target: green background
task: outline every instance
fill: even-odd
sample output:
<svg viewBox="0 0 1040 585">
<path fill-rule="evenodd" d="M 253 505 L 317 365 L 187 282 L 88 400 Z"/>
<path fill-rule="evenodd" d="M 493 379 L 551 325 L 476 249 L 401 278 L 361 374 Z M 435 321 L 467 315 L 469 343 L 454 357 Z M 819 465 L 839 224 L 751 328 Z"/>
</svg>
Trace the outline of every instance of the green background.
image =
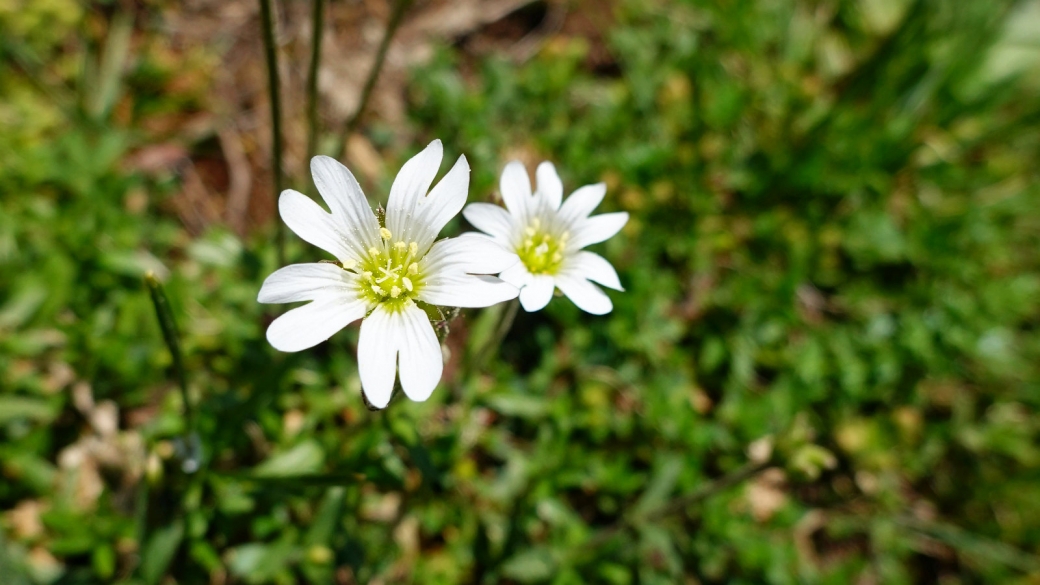
<svg viewBox="0 0 1040 585">
<path fill-rule="evenodd" d="M 497 50 L 477 54 L 446 38 L 403 87 L 408 119 L 398 128 L 373 115 L 360 126 L 387 170 L 364 186 L 375 204 L 384 199 L 397 167 L 434 137 L 444 140 L 447 159 L 465 153 L 473 169 L 470 201 L 492 200 L 501 168 L 512 156 L 556 162 L 567 192 L 603 180 L 609 188 L 600 212 L 626 210 L 632 218 L 619 236 L 591 248 L 614 263 L 626 288 L 607 317 L 589 316 L 561 297 L 537 314 L 521 313 L 494 360 L 479 368 L 473 357 L 489 338 L 502 309 L 467 310 L 451 324 L 449 365 L 441 385 L 426 404 L 397 398 L 386 411 L 369 412 L 362 403 L 356 365 L 356 325 L 308 352 L 280 355 L 263 338 L 275 310 L 255 303 L 261 281 L 278 267 L 270 212 L 241 237 L 220 222 L 193 231 L 176 210 L 183 173 L 142 171 L 133 156 L 159 140 L 154 120 L 213 107 L 204 97 L 217 49 L 201 45 L 189 60 L 164 53 L 162 21 L 178 3 L 0 2 L 0 530 L 1 583 L 646 583 L 1036 583 L 1040 568 L 1040 3 L 997 0 L 728 0 L 572 2 L 568 14 L 603 15 L 595 36 L 563 27 L 522 60 Z M 142 278 L 149 269 L 161 277 L 178 323 L 203 460 L 200 472 L 182 471 L 188 426 L 172 363 Z M 291 261 L 317 261 L 326 255 L 289 235 Z M 192 156 L 211 156 L 212 140 L 190 144 Z M 291 169 L 292 184 L 307 191 L 307 176 Z M 444 234 L 470 229 L 459 218 Z"/>
</svg>

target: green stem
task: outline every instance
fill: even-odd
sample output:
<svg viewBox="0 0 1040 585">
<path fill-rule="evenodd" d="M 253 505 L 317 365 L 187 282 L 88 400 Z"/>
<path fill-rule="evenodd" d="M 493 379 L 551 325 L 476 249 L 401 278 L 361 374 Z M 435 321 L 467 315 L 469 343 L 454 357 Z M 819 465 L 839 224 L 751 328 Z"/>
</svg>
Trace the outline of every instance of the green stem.
<svg viewBox="0 0 1040 585">
<path fill-rule="evenodd" d="M 983 557 L 1026 573 L 1035 573 L 1040 571 L 1040 557 L 1000 541 L 972 533 L 953 525 L 936 522 L 923 521 L 907 515 L 896 518 L 897 524 L 904 528 L 920 533 L 943 542 L 969 556 Z"/>
<path fill-rule="evenodd" d="M 277 201 L 284 185 L 284 175 L 282 165 L 282 142 L 280 86 L 276 49 L 272 5 L 272 0 L 260 0 L 262 29 L 268 77 L 269 100 L 271 105 L 272 143 L 272 166 L 274 177 L 274 192 L 275 208 L 277 208 Z M 276 247 L 279 265 L 285 265 L 285 232 L 282 222 L 276 222 Z"/>
<path fill-rule="evenodd" d="M 667 516 L 679 513 L 687 507 L 700 502 L 729 488 L 739 484 L 756 475 L 775 463 L 770 460 L 760 462 L 750 462 L 740 467 L 723 476 L 709 482 L 693 492 L 676 498 L 654 509 L 640 515 L 625 515 L 615 524 L 598 532 L 582 545 L 579 550 L 587 550 L 594 549 L 608 542 L 624 530 L 643 521 L 657 520 Z"/>
<path fill-rule="evenodd" d="M 518 299 L 514 299 L 507 304 L 503 312 L 502 318 L 496 328 L 492 337 L 476 357 L 473 363 L 473 371 L 481 371 L 486 364 L 497 352 L 501 344 L 511 328 L 519 311 L 520 304 Z"/>
<path fill-rule="evenodd" d="M 677 498 L 643 515 L 641 519 L 655 520 L 680 512 L 687 507 L 700 502 L 731 487 L 735 486 L 755 476 L 770 466 L 775 464 L 771 461 L 764 461 L 760 462 L 751 462 L 727 474 L 712 481 L 691 493 Z"/>
<path fill-rule="evenodd" d="M 363 87 L 358 106 L 354 114 L 348 119 L 341 137 L 340 152 L 341 160 L 345 162 L 349 138 L 356 130 L 359 124 L 372 93 L 382 67 L 391 41 L 403 19 L 404 15 L 412 0 L 395 0 L 390 18 L 377 51 L 376 59 Z"/>
<path fill-rule="evenodd" d="M 151 297 L 165 342 L 171 354 L 173 366 L 184 405 L 184 412 L 189 436 L 195 432 L 195 421 L 194 410 L 188 393 L 186 372 L 183 362 L 178 331 L 164 288 L 154 273 L 148 272 L 145 277 L 145 282 Z"/>
<path fill-rule="evenodd" d="M 319 131 L 318 130 L 318 75 L 321 57 L 321 46 L 324 18 L 324 0 L 312 0 L 312 32 L 310 64 L 308 74 L 307 99 L 308 127 L 307 164 L 316 155 Z"/>
</svg>

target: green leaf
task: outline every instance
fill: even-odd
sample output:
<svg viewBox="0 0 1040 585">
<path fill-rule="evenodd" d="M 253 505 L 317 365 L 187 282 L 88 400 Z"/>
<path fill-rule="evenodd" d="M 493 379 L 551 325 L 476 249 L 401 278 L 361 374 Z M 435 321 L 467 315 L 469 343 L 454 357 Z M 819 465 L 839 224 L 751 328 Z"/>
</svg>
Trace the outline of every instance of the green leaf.
<svg viewBox="0 0 1040 585">
<path fill-rule="evenodd" d="M 641 515 L 651 512 L 664 504 L 673 491 L 684 464 L 684 458 L 674 454 L 664 454 L 659 458 L 649 485 L 633 508 L 633 515 L 636 519 Z"/>
<path fill-rule="evenodd" d="M 489 407 L 503 414 L 510 416 L 515 416 L 521 418 L 540 418 L 545 416 L 548 411 L 548 406 L 545 399 L 542 397 L 519 394 L 504 394 L 500 395 L 492 396 L 487 399 Z"/>
<path fill-rule="evenodd" d="M 40 423 L 50 423 L 56 418 L 59 412 L 59 406 L 51 401 L 42 399 L 22 396 L 2 395 L 0 399 L 0 426 L 15 420 L 24 419 Z"/>
<path fill-rule="evenodd" d="M 341 519 L 345 490 L 341 487 L 334 487 L 328 489 L 318 511 L 316 519 L 305 537 L 305 542 L 310 545 L 329 544 L 337 525 Z"/>
<path fill-rule="evenodd" d="M 503 576 L 525 583 L 544 581 L 552 576 L 556 568 L 556 562 L 549 548 L 543 547 L 536 547 L 522 552 L 510 558 L 503 565 L 502 570 Z"/>
<path fill-rule="evenodd" d="M 92 560 L 95 572 L 103 579 L 110 579 L 115 570 L 116 558 L 115 551 L 109 543 L 98 543 L 92 551 Z"/>
<path fill-rule="evenodd" d="M 299 444 L 288 451 L 275 455 L 254 468 L 253 475 L 262 478 L 286 478 L 298 475 L 312 474 L 320 470 L 324 462 L 325 454 L 322 448 L 316 441 L 310 440 Z"/>
<path fill-rule="evenodd" d="M 230 571 L 250 583 L 263 583 L 268 582 L 278 574 L 286 569 L 294 553 L 294 548 L 290 543 L 283 541 L 272 544 L 256 543 L 243 545 L 234 549 L 229 564 Z"/>
<path fill-rule="evenodd" d="M 0 311 L 0 329 L 16 328 L 27 322 L 35 313 L 40 306 L 46 299 L 48 294 L 46 286 L 42 282 L 33 281 L 20 287 L 15 294 L 5 303 Z"/>
<path fill-rule="evenodd" d="M 140 569 L 141 577 L 147 585 L 158 584 L 167 571 L 183 539 L 184 529 L 183 524 L 179 519 L 171 524 L 155 531 L 149 539 L 143 551 Z"/>
</svg>

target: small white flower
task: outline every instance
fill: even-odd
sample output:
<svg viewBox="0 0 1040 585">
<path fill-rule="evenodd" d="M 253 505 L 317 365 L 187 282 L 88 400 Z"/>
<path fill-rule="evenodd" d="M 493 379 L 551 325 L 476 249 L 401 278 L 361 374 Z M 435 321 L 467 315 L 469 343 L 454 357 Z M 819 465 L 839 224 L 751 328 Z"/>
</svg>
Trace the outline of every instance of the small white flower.
<svg viewBox="0 0 1040 585">
<path fill-rule="evenodd" d="M 586 246 L 605 241 L 617 233 L 629 219 L 626 212 L 609 213 L 588 217 L 605 196 L 606 186 L 602 183 L 581 187 L 562 202 L 563 185 L 552 163 L 543 161 L 536 170 L 537 190 L 532 194 L 530 180 L 522 164 L 516 160 L 506 166 L 501 176 L 500 190 L 508 212 L 499 206 L 485 203 L 474 203 L 467 205 L 462 214 L 474 226 L 487 234 L 520 261 L 500 274 L 501 279 L 521 288 L 519 296 L 522 305 L 527 312 L 538 311 L 547 305 L 557 287 L 581 309 L 592 314 L 607 314 L 613 309 L 608 296 L 590 280 L 616 290 L 623 290 L 616 272 L 609 262 L 597 254 L 581 250 Z"/>
<path fill-rule="evenodd" d="M 517 297 L 517 288 L 489 275 L 506 269 L 517 260 L 476 234 L 434 241 L 440 231 L 466 204 L 470 170 L 464 155 L 430 192 L 442 158 L 442 143 L 437 139 L 403 166 L 392 185 L 385 216 L 385 226 L 381 226 L 351 171 L 330 157 L 318 156 L 310 162 L 314 181 L 331 214 L 302 193 L 286 189 L 279 198 L 279 213 L 287 225 L 304 240 L 331 253 L 339 263 L 295 264 L 279 269 L 265 280 L 257 298 L 260 303 L 311 302 L 280 315 L 269 327 L 266 338 L 277 349 L 291 353 L 313 347 L 352 322 L 363 318 L 358 345 L 358 364 L 363 391 L 370 404 L 381 409 L 389 404 L 399 364 L 401 387 L 410 400 L 425 401 L 439 382 L 443 367 L 442 352 L 430 320 L 422 306 L 485 307 Z"/>
</svg>

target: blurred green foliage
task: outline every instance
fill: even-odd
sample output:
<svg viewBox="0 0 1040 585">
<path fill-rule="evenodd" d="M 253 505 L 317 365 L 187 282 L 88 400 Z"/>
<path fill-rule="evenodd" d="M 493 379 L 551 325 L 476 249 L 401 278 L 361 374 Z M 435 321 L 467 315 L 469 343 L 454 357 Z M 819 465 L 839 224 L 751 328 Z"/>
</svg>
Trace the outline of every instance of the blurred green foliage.
<svg viewBox="0 0 1040 585">
<path fill-rule="evenodd" d="M 490 199 L 506 156 L 553 159 L 568 190 L 603 179 L 610 189 L 601 211 L 627 209 L 633 218 L 620 236 L 596 248 L 617 266 L 626 287 L 608 317 L 590 317 L 560 298 L 539 314 L 520 314 L 497 359 L 482 372 L 469 372 L 475 352 L 489 340 L 502 308 L 464 312 L 449 339 L 455 366 L 428 404 L 395 401 L 386 412 L 368 412 L 360 398 L 353 327 L 303 354 L 277 354 L 263 339 L 271 314 L 254 301 L 262 279 L 276 268 L 269 227 L 243 242 L 222 228 L 192 238 L 168 206 L 177 178 L 132 172 L 122 162 L 149 139 L 139 122 L 150 113 L 198 107 L 190 95 L 163 93 L 178 64 L 126 49 L 131 21 L 86 10 L 76 2 L 0 2 L 0 508 L 0 583 L 35 583 L 553 582 L 674 583 L 1002 582 L 1040 575 L 1040 182 L 1040 3 L 996 0 L 939 0 L 619 2 L 586 10 L 602 38 L 560 33 L 527 62 L 445 48 L 413 77 L 408 100 L 417 141 L 388 156 L 400 161 L 431 137 L 472 161 L 471 200 Z M 171 365 L 142 277 L 152 270 L 164 280 L 180 330 L 204 465 L 192 475 L 180 467 L 191 446 Z M 714 478 L 745 469 L 748 458 L 775 466 L 738 485 L 687 501 Z M 312 262 L 322 254 L 294 238 L 289 257 Z"/>
</svg>

